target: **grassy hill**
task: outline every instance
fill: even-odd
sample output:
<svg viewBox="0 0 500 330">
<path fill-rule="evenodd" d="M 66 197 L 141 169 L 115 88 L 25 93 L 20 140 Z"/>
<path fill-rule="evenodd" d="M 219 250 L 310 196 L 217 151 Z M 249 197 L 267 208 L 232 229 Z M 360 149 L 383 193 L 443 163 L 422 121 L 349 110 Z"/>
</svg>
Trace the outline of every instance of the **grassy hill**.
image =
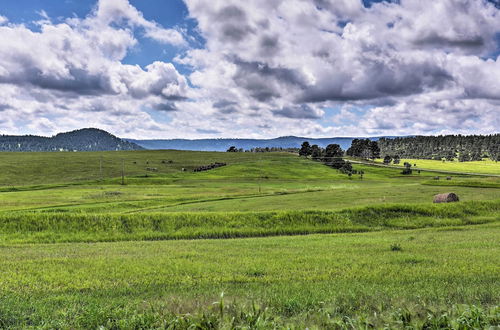
<svg viewBox="0 0 500 330">
<path fill-rule="evenodd" d="M 77 153 L 3 153 L 0 163 L 0 177 L 2 196 L 0 203 L 0 213 L 13 211 L 111 213 L 170 212 L 216 211 L 221 212 L 247 212 L 301 210 L 335 210 L 344 208 L 393 203 L 430 203 L 434 194 L 445 192 L 451 189 L 457 193 L 463 201 L 491 200 L 500 198 L 499 189 L 491 189 L 499 184 L 499 178 L 476 178 L 468 176 L 454 176 L 447 186 L 430 185 L 436 173 L 424 172 L 410 176 L 401 175 L 399 170 L 361 165 L 355 165 L 356 169 L 365 171 L 364 176 L 355 175 L 351 178 L 320 163 L 285 153 L 264 153 L 260 154 L 170 151 L 137 151 L 131 152 Z M 226 162 L 227 166 L 204 172 L 193 172 L 194 168 L 214 162 Z M 125 185 L 120 185 L 122 163 L 125 169 Z M 146 169 L 155 168 L 155 173 Z M 100 169 L 102 163 L 102 176 Z"/>
<path fill-rule="evenodd" d="M 472 326 L 479 328 L 499 325 L 500 279 L 495 267 L 500 261 L 500 178 L 452 174 L 452 180 L 435 182 L 432 171 L 406 176 L 398 169 L 355 164 L 355 169 L 364 171 L 364 175 L 347 176 L 322 164 L 287 153 L 228 153 L 142 150 L 125 152 L 39 153 L 0 153 L 0 328 L 44 327 L 49 328 L 121 328 L 174 327 L 225 328 L 238 327 L 270 328 L 291 326 L 319 328 L 403 327 Z M 433 194 L 455 191 L 461 199 L 459 203 L 440 205 L 432 204 Z M 192 172 L 195 167 L 223 161 L 226 166 L 204 172 Z M 443 171 L 443 163 L 435 161 L 430 168 Z M 125 185 L 120 184 L 123 164 L 125 169 Z M 491 173 L 496 173 L 498 164 L 492 164 Z"/>
<path fill-rule="evenodd" d="M 134 143 L 123 140 L 103 130 L 92 128 L 86 128 L 64 133 L 60 133 L 52 137 L 34 136 L 30 135 L 18 136 L 0 135 L 0 151 L 23 152 L 49 152 L 72 151 L 103 151 L 126 150 L 139 150 L 143 148 Z"/>
</svg>

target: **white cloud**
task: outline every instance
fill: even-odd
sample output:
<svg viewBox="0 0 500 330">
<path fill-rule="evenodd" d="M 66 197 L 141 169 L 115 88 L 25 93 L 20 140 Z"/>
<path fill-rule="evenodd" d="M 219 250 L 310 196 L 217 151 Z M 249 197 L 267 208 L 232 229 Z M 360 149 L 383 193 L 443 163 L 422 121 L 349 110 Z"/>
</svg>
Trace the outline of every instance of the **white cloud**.
<svg viewBox="0 0 500 330">
<path fill-rule="evenodd" d="M 0 25 L 6 24 L 8 22 L 8 18 L 4 16 L 0 15 Z"/>
<path fill-rule="evenodd" d="M 131 26 L 145 28 L 145 36 L 166 44 L 170 44 L 180 46 L 186 46 L 187 44 L 179 30 L 162 28 L 159 24 L 153 21 L 146 20 L 141 12 L 139 11 L 126 0 L 99 0 L 98 4 L 95 11 L 95 16 L 91 19 L 92 23 L 96 23 L 100 25 L 108 26 L 112 23 L 119 23 L 125 20 Z"/>
<path fill-rule="evenodd" d="M 94 12 L 85 18 L 71 18 L 61 23 L 53 24 L 47 14 L 42 12 L 43 20 L 37 22 L 40 31 L 35 31 L 22 24 L 12 24 L 0 26 L 0 91 L 2 117 L 11 119 L 0 122 L 0 132 L 5 133 L 54 133 L 58 131 L 89 126 L 105 127 L 116 133 L 127 133 L 132 129 L 141 130 L 150 129 L 157 130 L 166 128 L 158 124 L 143 110 L 162 103 L 172 103 L 185 99 L 189 89 L 186 79 L 176 69 L 172 64 L 157 61 L 143 68 L 137 65 L 122 64 L 122 60 L 137 43 L 134 34 L 134 27 L 141 26 L 148 33 L 152 31 L 169 34 L 174 32 L 162 28 L 156 23 L 145 20 L 139 12 L 125 1 L 101 0 Z M 183 44 L 175 36 L 171 39 L 164 37 L 162 41 L 177 44 Z"/>
<path fill-rule="evenodd" d="M 255 0 L 244 3 L 236 0 L 185 0 L 191 18 L 197 21 L 199 32 L 206 41 L 204 48 L 189 49 L 183 32 L 176 28 L 165 28 L 158 23 L 147 19 L 126 0 L 100 0 L 86 18 L 71 18 L 56 24 L 45 14 L 35 30 L 0 17 L 0 132 L 13 133 L 47 133 L 86 126 L 101 127 L 121 136 L 138 137 L 273 137 L 282 135 L 333 136 L 451 133 L 489 133 L 498 131 L 500 108 L 500 65 L 498 37 L 500 33 L 500 10 L 487 0 L 409 0 L 377 3 L 366 9 L 360 0 Z M 175 62 L 193 68 L 188 78 L 181 75 L 173 64 L 157 61 L 143 68 L 122 63 L 130 51 L 139 46 L 137 34 L 163 43 L 177 46 L 181 54 Z M 340 114 L 329 116 L 327 108 L 341 108 Z"/>
<path fill-rule="evenodd" d="M 305 125 L 316 128 L 316 134 L 328 134 L 341 128 L 332 121 L 329 128 L 315 124 L 315 119 L 324 115 L 320 108 L 341 105 L 369 109 L 364 116 L 358 114 L 357 134 L 391 134 L 396 131 L 404 134 L 459 130 L 458 123 L 466 123 L 468 132 L 492 132 L 498 129 L 490 123 L 494 113 L 500 113 L 500 108 L 497 102 L 500 89 L 498 74 L 500 60 L 486 58 L 500 50 L 497 38 L 500 32 L 500 10 L 485 0 L 407 0 L 396 3 L 382 2 L 365 9 L 361 1 L 298 0 L 252 1 L 244 4 L 235 0 L 216 0 L 209 3 L 202 0 L 186 0 L 191 16 L 198 21 L 200 30 L 207 41 L 206 48 L 189 51 L 187 58 L 178 59 L 180 63 L 192 65 L 196 70 L 190 77 L 194 85 L 200 88 L 199 97 L 213 104 L 230 101 L 231 118 L 241 115 L 247 116 L 250 122 L 257 117 L 266 118 L 270 124 L 289 118 L 286 125 L 280 124 L 282 134 L 302 133 Z M 425 118 L 432 113 L 439 115 L 430 122 Z M 480 98 L 481 108 L 473 104 Z M 468 117 L 469 113 L 474 113 L 474 121 Z M 378 113 L 382 118 L 374 120 Z"/>
</svg>

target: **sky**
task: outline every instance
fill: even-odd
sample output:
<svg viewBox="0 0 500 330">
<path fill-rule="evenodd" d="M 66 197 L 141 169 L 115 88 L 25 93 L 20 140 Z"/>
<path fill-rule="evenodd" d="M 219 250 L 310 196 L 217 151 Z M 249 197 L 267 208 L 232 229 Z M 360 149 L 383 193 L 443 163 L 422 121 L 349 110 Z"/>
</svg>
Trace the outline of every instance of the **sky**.
<svg viewBox="0 0 500 330">
<path fill-rule="evenodd" d="M 371 136 L 458 134 L 491 134 L 500 132 L 500 0 L 247 0 L 0 0 L 0 134 L 32 134 L 49 136 L 60 132 L 89 127 L 104 129 L 120 137 L 145 139 L 162 138 L 269 138 L 292 135 L 311 137 Z"/>
</svg>

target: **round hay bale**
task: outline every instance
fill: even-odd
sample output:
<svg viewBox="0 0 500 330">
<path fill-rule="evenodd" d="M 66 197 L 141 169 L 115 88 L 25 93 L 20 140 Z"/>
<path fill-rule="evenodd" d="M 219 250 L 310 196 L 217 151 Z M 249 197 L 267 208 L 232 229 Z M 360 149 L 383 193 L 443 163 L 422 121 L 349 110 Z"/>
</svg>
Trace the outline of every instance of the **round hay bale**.
<svg viewBox="0 0 500 330">
<path fill-rule="evenodd" d="M 446 193 L 442 194 L 438 194 L 434 196 L 433 201 L 435 203 L 444 203 L 457 202 L 459 201 L 459 197 L 454 193 Z"/>
</svg>

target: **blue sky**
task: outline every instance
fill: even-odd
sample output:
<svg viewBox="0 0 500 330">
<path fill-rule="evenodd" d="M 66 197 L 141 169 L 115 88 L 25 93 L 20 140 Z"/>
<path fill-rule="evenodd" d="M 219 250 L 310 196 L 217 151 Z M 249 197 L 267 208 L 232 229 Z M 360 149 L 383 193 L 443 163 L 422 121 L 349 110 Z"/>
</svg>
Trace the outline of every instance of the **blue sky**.
<svg viewBox="0 0 500 330">
<path fill-rule="evenodd" d="M 11 21 L 28 23 L 35 20 L 39 17 L 38 12 L 43 11 L 47 12 L 50 16 L 55 18 L 60 17 L 66 18 L 75 15 L 79 17 L 85 17 L 96 5 L 96 1 L 90 0 L 7 0 L 1 2 L 1 8 L 3 15 L 8 16 Z M 166 1 L 158 0 L 131 0 L 130 3 L 144 14 L 145 18 L 155 20 L 166 26 L 180 25 L 185 24 L 185 19 L 188 15 L 188 11 L 186 6 L 182 0 L 170 0 Z"/>
<path fill-rule="evenodd" d="M 48 16 L 56 22 L 61 22 L 71 16 L 84 17 L 92 10 L 96 7 L 96 0 L 22 0 L 18 1 L 14 0 L 3 0 L 0 6 L 0 13 L 9 18 L 10 22 L 27 24 L 36 30 L 38 27 L 31 22 L 39 20 L 41 11 L 46 12 Z M 130 3 L 140 11 L 141 11 L 146 19 L 155 21 L 166 27 L 172 27 L 177 26 L 187 30 L 188 34 L 194 37 L 199 42 L 193 42 L 193 45 L 202 45 L 202 40 L 198 34 L 193 31 L 196 26 L 196 21 L 188 18 L 189 13 L 185 3 L 181 0 L 131 0 Z M 138 35 L 139 45 L 130 52 L 123 62 L 130 64 L 137 64 L 145 66 L 156 60 L 170 61 L 182 51 L 174 47 L 153 42 Z"/>
<path fill-rule="evenodd" d="M 99 127 L 121 136 L 139 138 L 274 137 L 284 135 L 321 136 L 361 136 L 458 133 L 496 133 L 499 127 L 500 63 L 500 2 L 496 0 L 464 0 L 460 6 L 453 0 L 403 0 L 399 1 L 363 0 L 291 0 L 282 2 L 223 0 L 2 0 L 0 7 L 0 134 L 49 134 L 85 127 Z"/>
</svg>

